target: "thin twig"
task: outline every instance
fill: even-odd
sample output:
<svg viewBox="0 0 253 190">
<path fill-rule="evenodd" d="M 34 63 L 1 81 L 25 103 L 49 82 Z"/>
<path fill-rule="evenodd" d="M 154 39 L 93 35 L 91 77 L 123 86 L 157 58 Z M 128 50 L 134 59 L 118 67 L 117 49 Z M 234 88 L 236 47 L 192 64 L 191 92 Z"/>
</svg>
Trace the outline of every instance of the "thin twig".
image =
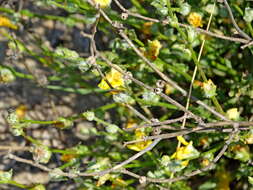
<svg viewBox="0 0 253 190">
<path fill-rule="evenodd" d="M 225 6 L 228 11 L 230 18 L 235 28 L 241 36 L 245 38 L 246 39 L 251 41 L 253 39 L 249 36 L 244 32 L 240 29 L 235 20 L 231 9 L 227 1 L 228 0 L 223 0 Z"/>
<path fill-rule="evenodd" d="M 140 128 L 144 128 L 152 126 L 157 126 L 169 124 L 175 123 L 179 121 L 181 121 L 185 118 L 189 118 L 190 117 L 186 114 L 184 114 L 184 115 L 178 118 L 168 120 L 160 122 L 154 122 L 141 125 L 132 127 L 130 128 L 124 128 L 125 131 L 130 131 Z"/>
</svg>

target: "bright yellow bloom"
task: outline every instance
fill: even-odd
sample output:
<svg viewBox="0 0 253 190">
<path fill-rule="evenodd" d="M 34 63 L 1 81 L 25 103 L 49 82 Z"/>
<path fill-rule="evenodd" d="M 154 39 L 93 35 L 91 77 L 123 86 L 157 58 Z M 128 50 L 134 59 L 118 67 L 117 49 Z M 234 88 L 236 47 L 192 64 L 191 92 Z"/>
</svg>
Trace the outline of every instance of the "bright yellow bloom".
<svg viewBox="0 0 253 190">
<path fill-rule="evenodd" d="M 19 119 L 21 119 L 25 117 L 27 110 L 27 106 L 23 105 L 21 105 L 17 107 L 15 111 Z"/>
<path fill-rule="evenodd" d="M 184 138 L 183 136 L 177 136 L 177 140 L 182 143 L 182 144 L 186 146 L 187 145 L 189 144 Z"/>
<path fill-rule="evenodd" d="M 160 50 L 162 47 L 161 43 L 157 40 L 152 40 L 154 41 L 148 41 L 148 51 L 146 52 L 146 56 L 152 60 L 155 60 L 159 54 Z"/>
<path fill-rule="evenodd" d="M 94 3 L 98 4 L 101 8 L 105 8 L 109 6 L 111 4 L 111 0 L 93 0 L 94 2 Z"/>
<path fill-rule="evenodd" d="M 183 160 L 184 161 L 180 164 L 185 167 L 188 165 L 189 160 L 193 159 L 199 156 L 199 152 L 193 147 L 193 143 L 192 141 L 188 142 L 182 137 L 184 136 L 177 136 L 178 141 L 182 143 L 185 146 L 178 147 L 176 151 L 171 157 L 173 159 L 179 160 Z"/>
<path fill-rule="evenodd" d="M 165 87 L 165 94 L 169 95 L 173 93 L 174 93 L 175 89 L 174 87 L 169 84 L 166 84 Z"/>
<path fill-rule="evenodd" d="M 203 25 L 202 20 L 202 16 L 199 14 L 195 12 L 194 12 L 190 13 L 190 14 L 187 19 L 190 24 L 195 27 L 202 27 Z"/>
<path fill-rule="evenodd" d="M 183 146 L 178 148 L 176 152 L 170 157 L 172 158 L 176 158 L 174 159 L 181 160 L 188 159 L 190 154 L 192 154 L 193 147 L 192 142 L 192 140 L 187 146 Z"/>
<path fill-rule="evenodd" d="M 127 148 L 132 149 L 130 150 L 140 151 L 148 147 L 152 142 L 152 140 L 148 140 L 146 141 L 138 142 L 136 143 L 127 145 Z M 136 129 L 135 132 L 135 138 L 136 140 L 141 139 L 142 139 L 147 135 L 144 132 L 139 129 Z M 128 127 L 131 128 L 131 126 Z M 134 126 L 133 124 L 132 126 Z"/>
<path fill-rule="evenodd" d="M 237 108 L 232 108 L 228 110 L 227 111 L 227 115 L 229 119 L 234 120 L 238 120 L 240 116 L 240 113 L 239 113 Z"/>
<path fill-rule="evenodd" d="M 99 83 L 98 87 L 105 90 L 109 90 L 110 88 L 111 87 L 107 84 L 106 79 L 107 80 L 113 88 L 118 89 L 122 89 L 122 88 L 124 85 L 123 75 L 119 72 L 116 70 L 112 68 L 110 72 L 105 76 L 106 80 L 105 79 L 104 79 Z"/>
<path fill-rule="evenodd" d="M 151 34 L 151 28 L 153 24 L 153 22 L 145 22 L 142 27 L 141 30 L 144 35 L 150 36 Z"/>
<path fill-rule="evenodd" d="M 12 23 L 11 22 L 7 17 L 1 16 L 0 17 L 0 28 L 1 26 L 9 28 L 16 30 L 17 28 L 17 26 Z"/>
<path fill-rule="evenodd" d="M 127 123 L 125 127 L 125 128 L 129 128 L 137 126 L 136 122 L 134 120 L 130 119 Z"/>
</svg>

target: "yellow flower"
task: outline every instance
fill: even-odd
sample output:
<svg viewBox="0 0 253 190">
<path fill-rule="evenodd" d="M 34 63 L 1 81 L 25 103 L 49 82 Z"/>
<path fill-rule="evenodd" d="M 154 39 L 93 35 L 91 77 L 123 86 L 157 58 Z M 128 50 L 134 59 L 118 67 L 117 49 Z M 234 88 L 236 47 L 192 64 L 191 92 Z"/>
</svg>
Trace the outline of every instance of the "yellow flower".
<svg viewBox="0 0 253 190">
<path fill-rule="evenodd" d="M 125 127 L 125 128 L 129 128 L 137 126 L 137 125 L 134 120 L 130 119 L 127 123 Z"/>
<path fill-rule="evenodd" d="M 15 111 L 19 119 L 21 119 L 25 117 L 27 110 L 28 109 L 27 106 L 23 105 L 21 105 L 17 107 Z"/>
<path fill-rule="evenodd" d="M 169 95 L 175 92 L 175 88 L 169 84 L 166 84 L 165 87 L 165 92 L 168 96 Z"/>
<path fill-rule="evenodd" d="M 107 80 L 113 88 L 119 89 L 123 89 L 122 88 L 124 85 L 123 75 L 121 73 L 114 69 L 110 69 L 112 70 L 105 76 L 106 80 L 104 79 L 99 83 L 98 87 L 105 90 L 109 90 L 110 88 L 110 87 L 106 81 Z"/>
<path fill-rule="evenodd" d="M 110 174 L 106 174 L 100 177 L 99 178 L 99 179 L 96 185 L 98 187 L 102 185 L 111 178 L 111 175 Z"/>
<path fill-rule="evenodd" d="M 153 24 L 153 22 L 145 22 L 142 27 L 141 30 L 144 35 L 150 36 L 151 34 L 151 28 Z"/>
<path fill-rule="evenodd" d="M 111 0 L 93 0 L 94 3 L 98 4 L 101 8 L 105 8 L 109 6 L 111 4 Z"/>
<path fill-rule="evenodd" d="M 177 137 L 180 142 L 186 146 L 178 147 L 176 151 L 171 157 L 172 159 L 181 160 L 190 160 L 195 158 L 199 156 L 199 152 L 194 148 L 193 143 L 191 140 L 189 143 L 187 142 L 186 141 L 182 136 L 179 136 Z"/>
<path fill-rule="evenodd" d="M 152 60 L 155 60 L 159 54 L 160 50 L 162 47 L 161 43 L 157 40 L 152 40 L 154 41 L 148 41 L 148 51 L 146 52 L 146 56 Z"/>
<path fill-rule="evenodd" d="M 190 13 L 190 14 L 187 19 L 190 24 L 195 27 L 202 27 L 203 25 L 202 20 L 202 16 L 199 14 L 195 12 L 194 12 Z"/>
<path fill-rule="evenodd" d="M 234 120 L 238 120 L 240 116 L 240 113 L 239 113 L 237 108 L 232 108 L 228 110 L 227 111 L 227 115 L 229 119 Z"/>
<path fill-rule="evenodd" d="M 152 142 L 152 140 L 148 140 L 146 141 L 138 142 L 133 144 L 127 145 L 127 148 L 132 149 L 130 150 L 140 151 L 148 147 Z M 140 129 L 136 129 L 135 132 L 135 138 L 136 140 L 141 139 L 143 139 L 144 138 L 146 134 L 142 131 Z"/>
<path fill-rule="evenodd" d="M 16 30 L 17 28 L 17 26 L 12 23 L 11 22 L 7 17 L 1 16 L 0 17 L 0 28 L 1 26 L 9 28 Z"/>
<path fill-rule="evenodd" d="M 184 138 L 183 136 L 177 136 L 177 140 L 182 143 L 182 144 L 186 146 L 187 145 L 189 144 Z"/>
</svg>

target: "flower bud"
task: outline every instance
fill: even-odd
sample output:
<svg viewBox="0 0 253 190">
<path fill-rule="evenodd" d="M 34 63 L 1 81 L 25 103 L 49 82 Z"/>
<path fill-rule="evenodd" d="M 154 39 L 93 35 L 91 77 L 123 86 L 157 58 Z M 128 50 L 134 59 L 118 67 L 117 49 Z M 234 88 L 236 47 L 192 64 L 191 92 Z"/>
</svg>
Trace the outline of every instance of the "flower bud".
<svg viewBox="0 0 253 190">
<path fill-rule="evenodd" d="M 55 122 L 54 126 L 62 129 L 69 128 L 73 126 L 73 121 L 62 117 L 59 117 Z"/>
<path fill-rule="evenodd" d="M 18 116 L 16 112 L 10 112 L 7 117 L 7 121 L 9 125 L 14 125 L 19 124 L 19 120 Z"/>
<path fill-rule="evenodd" d="M 85 117 L 87 117 L 85 118 L 89 121 L 93 121 L 95 117 L 95 116 L 94 112 L 88 111 L 86 113 L 85 111 L 82 115 Z"/>
<path fill-rule="evenodd" d="M 209 79 L 208 81 L 203 83 L 203 89 L 206 97 L 209 98 L 214 97 L 216 94 L 216 85 L 212 82 L 213 81 Z"/>
<path fill-rule="evenodd" d="M 111 134 L 118 133 L 116 132 L 120 129 L 119 128 L 117 125 L 111 124 L 109 125 L 105 128 L 108 133 L 113 133 Z"/>
<path fill-rule="evenodd" d="M 49 147 L 43 146 L 34 146 L 36 147 L 32 147 L 31 151 L 33 154 L 33 160 L 34 158 L 35 162 L 40 163 L 44 163 L 44 164 L 48 163 L 49 159 L 50 160 L 52 153 L 48 148 Z"/>
<path fill-rule="evenodd" d="M 188 15 L 189 14 L 191 10 L 191 6 L 187 3 L 182 3 L 180 6 L 180 13 L 184 16 Z"/>
<path fill-rule="evenodd" d="M 187 32 L 188 36 L 188 41 L 192 43 L 195 39 L 196 39 L 197 35 L 196 31 L 192 28 L 190 28 L 192 27 L 188 28 Z"/>
<path fill-rule="evenodd" d="M 61 175 L 63 172 L 61 169 L 57 168 L 53 169 L 53 170 L 49 172 L 49 177 L 53 180 L 57 181 L 61 181 L 63 178 L 63 176 Z"/>
<path fill-rule="evenodd" d="M 15 80 L 15 76 L 13 74 L 9 69 L 5 68 L 1 68 L 0 71 L 0 83 L 10 83 L 14 81 Z"/>
<path fill-rule="evenodd" d="M 253 9 L 249 7 L 246 7 L 245 9 L 245 13 L 243 18 L 246 22 L 250 23 L 253 19 Z"/>
<path fill-rule="evenodd" d="M 158 102 L 159 100 L 159 96 L 157 96 L 155 92 L 153 92 L 147 91 L 143 93 L 142 98 L 146 101 L 154 102 Z"/>
<path fill-rule="evenodd" d="M 78 69 L 82 72 L 85 72 L 90 69 L 91 66 L 88 61 L 83 61 L 85 60 L 81 61 L 80 61 L 78 65 Z"/>
<path fill-rule="evenodd" d="M 246 144 L 253 144 L 253 129 L 251 129 L 246 135 L 244 141 Z"/>
<path fill-rule="evenodd" d="M 13 172 L 12 169 L 8 171 L 0 171 L 0 181 L 8 181 L 12 179 Z"/>
<path fill-rule="evenodd" d="M 115 94 L 113 95 L 113 99 L 115 102 L 122 103 L 132 104 L 134 103 L 134 99 L 130 96 L 128 94 L 122 93 L 117 93 L 119 94 Z"/>
<path fill-rule="evenodd" d="M 24 128 L 15 126 L 10 129 L 11 133 L 15 136 L 21 136 L 23 133 L 23 129 Z"/>
<path fill-rule="evenodd" d="M 163 166 L 167 167 L 166 166 L 171 162 L 170 156 L 166 155 L 164 155 L 161 160 L 162 167 Z"/>
</svg>

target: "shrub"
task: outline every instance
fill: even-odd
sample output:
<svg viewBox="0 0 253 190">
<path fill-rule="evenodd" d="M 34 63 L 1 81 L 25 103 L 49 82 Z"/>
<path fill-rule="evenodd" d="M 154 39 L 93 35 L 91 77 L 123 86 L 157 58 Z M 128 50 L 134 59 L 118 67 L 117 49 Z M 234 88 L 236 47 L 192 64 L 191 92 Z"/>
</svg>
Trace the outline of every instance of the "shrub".
<svg viewBox="0 0 253 190">
<path fill-rule="evenodd" d="M 44 100 L 50 102 L 50 115 L 44 119 L 28 114 L 32 110 L 34 102 L 21 100 L 14 110 L 9 111 L 6 119 L 9 129 L 8 137 L 0 149 L 9 151 L 4 159 L 16 161 L 13 167 L 6 166 L 0 174 L 0 183 L 26 189 L 55 189 L 53 182 L 57 181 L 57 188 L 67 188 L 68 184 L 77 189 L 172 189 L 176 190 L 195 189 L 203 190 L 214 189 L 252 189 L 252 151 L 253 135 L 252 120 L 253 90 L 252 43 L 253 31 L 251 23 L 253 16 L 250 1 L 230 0 L 209 1 L 183 0 L 133 0 L 129 1 L 109 0 L 41 0 L 39 1 L 18 1 L 14 4 L 3 2 L 0 8 L 1 13 L 0 20 L 1 34 L 7 43 L 5 61 L 0 66 L 0 81 L 8 89 L 22 83 L 29 84 L 28 100 L 34 97 L 33 90 L 39 89 L 50 97 Z M 46 173 L 50 179 L 42 184 L 25 184 L 14 179 L 21 167 L 27 168 L 28 165 Z M 57 114 L 56 109 L 62 99 L 74 95 L 78 98 L 65 104 L 73 109 L 70 114 Z M 46 137 L 51 141 L 62 139 L 61 145 L 48 144 L 31 131 L 47 130 Z M 52 137 L 57 131 L 63 137 Z M 33 59 L 33 64 L 26 63 L 28 59 Z M 24 146 L 13 145 L 21 141 Z M 78 105 L 86 107 L 77 110 Z M 34 171 L 28 168 L 29 173 Z M 15 153 L 20 150 L 22 154 Z M 19 162 L 24 164 L 19 167 Z"/>
</svg>

